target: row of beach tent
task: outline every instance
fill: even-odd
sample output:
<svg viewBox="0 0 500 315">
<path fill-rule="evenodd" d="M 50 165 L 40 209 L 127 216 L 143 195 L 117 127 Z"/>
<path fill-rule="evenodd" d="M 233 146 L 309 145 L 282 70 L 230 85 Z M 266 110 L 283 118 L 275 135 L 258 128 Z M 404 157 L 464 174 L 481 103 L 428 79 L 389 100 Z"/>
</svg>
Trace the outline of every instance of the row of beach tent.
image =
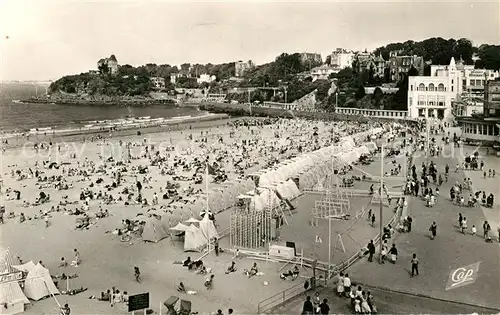
<svg viewBox="0 0 500 315">
<path fill-rule="evenodd" d="M 258 177 L 258 183 L 260 187 L 265 186 L 273 186 L 285 182 L 291 178 L 299 178 L 299 190 L 309 189 L 313 187 L 327 172 L 346 164 L 350 164 L 359 159 L 362 154 L 367 154 L 377 149 L 375 143 L 369 142 L 360 146 L 356 146 L 356 142 L 366 140 L 371 135 L 376 135 L 384 130 L 380 128 L 376 128 L 353 136 L 343 137 L 339 143 L 313 151 L 283 162 L 277 165 L 253 174 Z"/>
<path fill-rule="evenodd" d="M 0 283 L 0 304 L 2 308 L 0 314 L 15 314 L 24 312 L 25 304 L 29 304 L 30 300 L 37 301 L 49 296 L 60 294 L 51 277 L 49 270 L 40 264 L 35 264 L 31 261 L 24 264 L 20 264 L 19 258 L 15 255 L 7 248 L 0 248 L 0 275 L 12 274 L 18 272 L 22 272 L 25 274 L 23 290 L 17 280 L 7 281 Z"/>
<path fill-rule="evenodd" d="M 156 243 L 170 236 L 177 234 L 184 234 L 184 251 L 200 251 L 214 238 L 218 237 L 218 233 L 212 220 L 210 220 L 208 215 L 204 215 L 201 220 L 191 218 L 185 222 L 191 225 L 187 225 L 180 222 L 174 227 L 170 227 L 170 221 L 167 221 L 165 216 L 160 219 L 154 216 L 147 217 L 143 215 L 138 215 L 134 220 L 146 222 L 142 233 L 142 240 Z"/>
</svg>

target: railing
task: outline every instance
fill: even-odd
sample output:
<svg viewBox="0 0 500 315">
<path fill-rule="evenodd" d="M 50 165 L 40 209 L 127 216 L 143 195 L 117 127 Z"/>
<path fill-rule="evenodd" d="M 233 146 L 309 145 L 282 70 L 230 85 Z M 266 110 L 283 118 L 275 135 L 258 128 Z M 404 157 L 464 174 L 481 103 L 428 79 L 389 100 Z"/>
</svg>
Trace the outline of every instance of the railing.
<svg viewBox="0 0 500 315">
<path fill-rule="evenodd" d="M 269 297 L 262 301 L 258 303 L 258 314 L 265 314 L 270 311 L 284 304 L 288 301 L 296 297 L 302 293 L 306 292 L 304 285 L 305 281 L 294 286 L 289 288 Z M 358 260 L 364 256 L 357 252 L 348 259 L 336 265 L 330 266 L 331 270 L 331 277 L 325 281 L 325 285 L 326 284 L 339 273 L 344 271 L 350 267 Z M 386 225 L 393 224 L 396 219 L 401 215 L 398 210 Z M 374 239 L 374 244 L 378 244 L 381 238 L 379 233 Z M 325 264 L 327 269 L 329 264 Z M 316 283 L 318 280 L 316 278 Z"/>
<path fill-rule="evenodd" d="M 265 314 L 275 308 L 286 303 L 288 301 L 292 299 L 305 292 L 306 292 L 304 285 L 306 281 L 303 281 L 283 291 L 271 296 L 264 300 L 258 303 L 258 314 Z"/>
</svg>

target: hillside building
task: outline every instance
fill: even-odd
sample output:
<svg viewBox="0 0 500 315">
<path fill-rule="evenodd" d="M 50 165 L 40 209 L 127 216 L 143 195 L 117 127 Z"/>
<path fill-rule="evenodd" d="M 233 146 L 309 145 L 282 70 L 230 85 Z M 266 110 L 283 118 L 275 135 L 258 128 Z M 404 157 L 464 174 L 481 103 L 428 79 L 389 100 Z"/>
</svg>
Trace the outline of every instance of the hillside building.
<svg viewBox="0 0 500 315">
<path fill-rule="evenodd" d="M 390 80 L 393 82 L 398 82 L 404 79 L 411 68 L 415 68 L 418 72 L 418 76 L 423 76 L 425 63 L 423 57 L 417 56 L 399 56 L 397 52 L 391 52 L 388 63 L 387 64 L 389 68 L 390 74 Z"/>
<path fill-rule="evenodd" d="M 217 80 L 215 75 L 210 76 L 209 74 L 202 74 L 197 78 L 197 82 L 198 84 L 207 83 L 211 83 Z"/>
<path fill-rule="evenodd" d="M 430 76 L 413 76 L 409 77 L 408 93 L 408 106 L 409 116 L 413 118 L 421 117 L 451 120 L 455 114 L 468 114 L 468 110 L 463 108 L 475 98 L 474 106 L 477 107 L 477 99 L 478 95 L 486 95 L 484 87 L 489 81 L 499 77 L 498 71 L 482 69 L 476 69 L 472 66 L 464 65 L 461 59 L 457 64 L 454 58 L 452 58 L 449 65 L 432 65 Z"/>
<path fill-rule="evenodd" d="M 116 58 L 115 55 L 111 55 L 109 58 L 105 58 L 101 59 L 97 62 L 97 68 L 100 69 L 101 69 L 103 65 L 106 65 L 108 69 L 108 73 L 113 75 L 117 73 L 118 72 L 118 68 L 119 66 Z"/>
<path fill-rule="evenodd" d="M 310 66 L 308 67 L 312 68 L 317 65 L 321 65 L 323 62 L 321 55 L 322 54 L 314 53 L 307 53 L 305 52 L 300 54 L 300 59 L 303 65 Z"/>
<path fill-rule="evenodd" d="M 337 73 L 339 72 L 338 68 L 335 68 L 331 66 L 325 64 L 314 68 L 311 71 L 311 77 L 313 82 L 319 79 L 326 80 L 327 80 L 330 74 Z"/>
<path fill-rule="evenodd" d="M 166 84 L 165 78 L 161 77 L 150 77 L 150 81 L 151 81 L 155 88 L 160 89 L 161 89 L 165 88 Z"/>
<path fill-rule="evenodd" d="M 253 69 L 255 66 L 252 60 L 250 60 L 246 62 L 240 60 L 240 61 L 235 62 L 235 76 L 237 77 L 241 77 L 249 70 Z"/>
<path fill-rule="evenodd" d="M 373 75 L 376 77 L 383 78 L 385 73 L 386 63 L 385 59 L 381 55 L 375 56 L 374 54 L 364 51 L 366 52 L 361 52 L 356 54 L 353 64 L 354 64 L 358 72 L 367 71 L 373 71 Z"/>
<path fill-rule="evenodd" d="M 355 57 L 355 53 L 341 48 L 337 48 L 330 56 L 330 66 L 338 69 L 341 70 L 346 68 L 351 67 Z"/>
</svg>

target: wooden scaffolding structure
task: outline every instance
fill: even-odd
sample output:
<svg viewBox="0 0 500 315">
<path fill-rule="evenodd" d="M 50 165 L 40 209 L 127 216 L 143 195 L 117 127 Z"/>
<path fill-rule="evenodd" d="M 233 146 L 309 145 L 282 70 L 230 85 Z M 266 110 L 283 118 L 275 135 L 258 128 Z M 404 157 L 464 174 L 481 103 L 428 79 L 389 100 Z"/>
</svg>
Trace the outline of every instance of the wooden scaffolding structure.
<svg viewBox="0 0 500 315">
<path fill-rule="evenodd" d="M 312 220 L 313 225 L 318 226 L 318 219 L 344 219 L 348 216 L 350 208 L 350 201 L 346 192 L 344 192 L 340 186 L 336 185 L 332 190 L 328 188 L 324 190 L 324 194 L 322 200 L 316 200 L 313 208 L 311 212 Z"/>
<path fill-rule="evenodd" d="M 235 247 L 253 249 L 264 247 L 268 245 L 273 240 L 279 238 L 279 229 L 282 223 L 288 224 L 283 211 L 284 206 L 281 201 L 277 204 L 273 204 L 272 199 L 272 190 L 269 188 L 269 198 L 264 210 L 255 210 L 255 201 L 244 205 L 240 208 L 233 210 L 230 215 L 230 248 Z"/>
</svg>

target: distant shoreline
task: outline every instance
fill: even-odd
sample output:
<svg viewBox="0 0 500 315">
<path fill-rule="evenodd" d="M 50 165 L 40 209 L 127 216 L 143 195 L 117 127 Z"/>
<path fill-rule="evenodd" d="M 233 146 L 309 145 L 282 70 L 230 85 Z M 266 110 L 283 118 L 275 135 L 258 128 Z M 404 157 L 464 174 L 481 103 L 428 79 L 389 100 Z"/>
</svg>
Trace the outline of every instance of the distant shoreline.
<svg viewBox="0 0 500 315">
<path fill-rule="evenodd" d="M 109 128 L 80 128 L 61 130 L 54 129 L 46 130 L 41 130 L 35 133 L 26 132 L 24 136 L 21 134 L 11 134 L 7 137 L 3 137 L 2 140 L 7 140 L 8 144 L 4 148 L 14 148 L 22 146 L 29 141 L 39 143 L 42 142 L 81 141 L 82 137 L 98 135 L 108 136 L 113 135 L 113 137 L 134 136 L 142 135 L 150 133 L 158 133 L 184 129 L 194 129 L 207 126 L 222 124 L 226 124 L 232 118 L 226 114 L 209 114 L 204 116 L 188 117 L 181 119 L 169 119 L 157 124 L 151 124 L 124 126 L 119 129 L 110 131 Z M 26 135 L 29 135 L 29 140 L 27 139 Z"/>
<path fill-rule="evenodd" d="M 84 100 L 80 99 L 60 98 L 40 98 L 35 97 L 31 98 L 19 100 L 20 103 L 48 104 L 71 105 L 99 106 L 130 106 L 143 107 L 153 105 L 176 105 L 176 101 L 169 99 L 125 99 L 99 100 Z"/>
</svg>

